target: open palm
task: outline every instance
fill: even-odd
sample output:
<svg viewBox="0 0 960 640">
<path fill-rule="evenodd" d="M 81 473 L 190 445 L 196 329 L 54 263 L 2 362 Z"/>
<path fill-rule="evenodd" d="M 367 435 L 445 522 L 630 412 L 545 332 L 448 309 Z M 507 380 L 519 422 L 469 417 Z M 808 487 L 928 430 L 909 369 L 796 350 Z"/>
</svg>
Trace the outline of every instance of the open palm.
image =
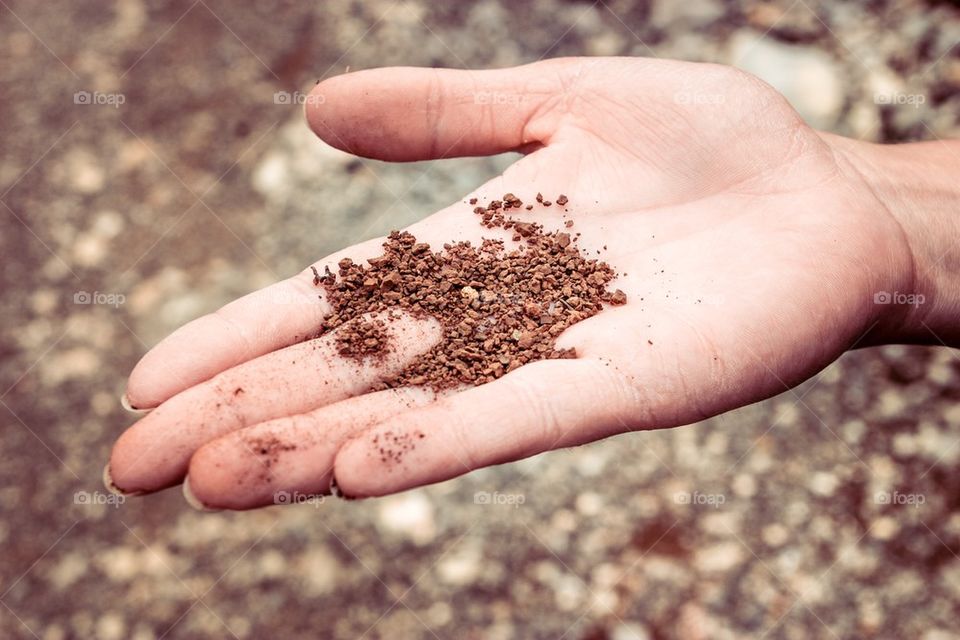
<svg viewBox="0 0 960 640">
<path fill-rule="evenodd" d="M 347 496 L 380 495 L 460 475 L 466 471 L 632 430 L 682 425 L 768 397 L 810 377 L 858 341 L 877 341 L 889 322 L 873 299 L 879 291 L 908 290 L 912 266 L 902 231 L 830 138 L 809 129 L 780 95 L 756 78 L 723 66 L 636 59 L 569 59 L 498 71 L 383 69 L 340 76 L 319 84 L 307 106 L 310 125 L 326 142 L 359 155 L 399 161 L 521 150 L 526 156 L 472 194 L 483 202 L 511 192 L 528 201 L 539 191 L 549 198 L 564 193 L 583 249 L 613 265 L 629 301 L 573 326 L 558 338 L 558 347 L 575 347 L 579 358 L 530 363 L 491 383 L 440 396 L 420 387 L 367 393 L 378 380 L 397 372 L 441 338 L 437 323 L 407 318 L 389 328 L 399 346 L 387 361 L 359 362 L 338 356 L 332 336 L 304 342 L 330 308 L 317 294 L 311 269 L 188 324 L 147 354 L 131 375 L 127 398 L 136 407 L 157 407 L 120 437 L 111 458 L 112 481 L 125 491 L 151 491 L 177 484 L 189 470 L 189 491 L 206 506 L 246 509 L 328 490 L 332 477 Z M 445 242 L 489 236 L 465 202 L 459 202 L 408 228 L 420 240 L 437 248 Z M 347 255 L 357 261 L 380 254 L 381 239 L 374 239 L 317 262 L 320 272 Z M 514 210 L 514 217 L 535 219 L 548 229 L 564 227 L 561 209 Z M 400 462 L 379 452 L 385 440 L 405 449 Z"/>
</svg>

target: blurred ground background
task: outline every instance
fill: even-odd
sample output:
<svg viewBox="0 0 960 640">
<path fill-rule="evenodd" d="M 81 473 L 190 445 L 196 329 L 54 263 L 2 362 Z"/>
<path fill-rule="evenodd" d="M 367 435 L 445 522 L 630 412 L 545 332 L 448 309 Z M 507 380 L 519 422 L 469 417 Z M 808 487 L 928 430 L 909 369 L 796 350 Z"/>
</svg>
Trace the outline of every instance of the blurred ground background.
<svg viewBox="0 0 960 640">
<path fill-rule="evenodd" d="M 737 63 L 776 84 L 817 127 L 880 142 L 960 136 L 960 8 L 949 2 L 638 0 L 428 3 L 424 0 L 321 3 L 127 0 L 81 3 L 2 0 L 0 4 L 0 247 L 3 294 L 0 298 L 0 443 L 0 638 L 207 638 L 211 637 L 688 639 L 707 638 L 958 638 L 960 631 L 960 359 L 948 349 L 892 347 L 853 353 L 792 393 L 688 429 L 636 434 L 537 458 L 391 498 L 354 504 L 334 502 L 237 514 L 190 511 L 177 491 L 109 505 L 99 479 L 112 439 L 133 420 L 118 404 L 127 372 L 146 349 L 175 327 L 238 296 L 296 271 L 334 248 L 402 226 L 459 197 L 503 167 L 510 158 L 472 159 L 394 166 L 348 157 L 317 142 L 303 125 L 297 92 L 343 70 L 387 65 L 502 66 L 562 55 L 635 55 Z M 499 492 L 506 504 L 475 504 L 476 492 Z"/>
</svg>

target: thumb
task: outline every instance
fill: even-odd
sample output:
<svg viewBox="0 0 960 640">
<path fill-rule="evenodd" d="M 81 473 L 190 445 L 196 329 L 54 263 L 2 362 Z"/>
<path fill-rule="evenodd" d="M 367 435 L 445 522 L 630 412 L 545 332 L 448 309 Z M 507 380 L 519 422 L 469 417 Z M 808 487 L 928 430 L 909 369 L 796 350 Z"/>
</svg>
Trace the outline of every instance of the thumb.
<svg viewBox="0 0 960 640">
<path fill-rule="evenodd" d="M 556 127 L 557 116 L 550 107 L 560 98 L 567 77 L 572 76 L 577 65 L 573 60 L 555 59 L 512 68 L 495 70 L 463 70 L 399 67 L 372 69 L 334 77 L 317 84 L 306 103 L 306 117 L 313 131 L 330 145 L 356 155 L 390 161 L 408 161 L 463 156 L 490 155 L 545 143 Z"/>
</svg>

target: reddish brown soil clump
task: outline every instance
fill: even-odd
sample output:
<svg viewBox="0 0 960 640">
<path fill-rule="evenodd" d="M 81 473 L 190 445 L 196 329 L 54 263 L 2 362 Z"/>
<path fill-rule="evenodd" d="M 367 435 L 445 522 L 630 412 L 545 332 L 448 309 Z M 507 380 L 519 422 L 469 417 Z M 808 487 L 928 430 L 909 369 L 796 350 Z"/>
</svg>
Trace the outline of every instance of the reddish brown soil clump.
<svg viewBox="0 0 960 640">
<path fill-rule="evenodd" d="M 342 356 L 352 358 L 361 358 L 386 354 L 389 349 L 388 336 L 385 330 L 385 323 L 382 319 L 366 320 L 361 319 L 344 325 L 336 335 L 336 344 L 338 353 Z"/>
<path fill-rule="evenodd" d="M 446 244 L 438 252 L 406 232 L 392 232 L 384 244 L 384 253 L 362 265 L 347 259 L 340 261 L 338 273 L 315 274 L 314 283 L 324 287 L 334 312 L 323 321 L 318 336 L 339 328 L 336 341 L 339 354 L 352 358 L 380 357 L 390 349 L 383 322 L 364 319 L 364 315 L 398 308 L 418 317 L 430 316 L 441 322 L 443 339 L 395 377 L 380 384 L 380 388 L 424 384 L 436 389 L 487 383 L 522 365 L 536 360 L 577 357 L 573 349 L 556 349 L 555 339 L 568 327 L 600 312 L 603 304 L 619 305 L 627 302 L 623 291 L 607 292 L 606 285 L 616 276 L 609 264 L 584 256 L 569 233 L 544 230 L 541 224 L 510 219 L 508 212 L 524 205 L 513 193 L 506 196 L 474 210 L 485 227 L 511 230 L 520 247 L 508 249 L 501 240 L 484 239 L 478 248 L 469 242 Z M 543 206 L 551 206 L 539 193 L 536 201 Z M 555 202 L 566 205 L 568 198 L 561 194 Z"/>
</svg>

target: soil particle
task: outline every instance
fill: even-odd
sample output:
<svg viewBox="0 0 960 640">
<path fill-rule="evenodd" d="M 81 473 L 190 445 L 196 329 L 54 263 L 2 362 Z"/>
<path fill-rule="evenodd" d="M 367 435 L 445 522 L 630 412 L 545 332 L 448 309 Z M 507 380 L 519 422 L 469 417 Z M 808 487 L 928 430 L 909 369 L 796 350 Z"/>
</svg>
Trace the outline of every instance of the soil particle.
<svg viewBox="0 0 960 640">
<path fill-rule="evenodd" d="M 410 432 L 397 432 L 390 430 L 377 434 L 372 437 L 371 442 L 382 462 L 400 463 L 407 453 L 415 449 L 417 440 L 425 438 L 425 434 L 418 430 Z"/>
<path fill-rule="evenodd" d="M 339 354 L 347 358 L 360 359 L 375 357 L 382 358 L 390 351 L 389 338 L 385 328 L 385 322 L 380 319 L 368 320 L 358 319 L 344 324 L 336 335 L 336 347 Z"/>
<path fill-rule="evenodd" d="M 368 320 L 369 315 L 397 308 L 417 317 L 433 317 L 441 324 L 443 336 L 439 343 L 395 376 L 377 384 L 374 390 L 409 385 L 426 385 L 436 390 L 487 383 L 518 367 L 537 360 L 577 357 L 574 349 L 557 349 L 555 339 L 568 327 L 600 312 L 604 305 L 625 305 L 627 296 L 619 289 L 611 293 L 606 287 L 617 275 L 607 263 L 586 257 L 577 246 L 577 236 L 545 229 L 540 223 L 514 220 L 507 213 L 524 205 L 518 197 L 508 192 L 503 198 L 473 209 L 484 227 L 510 230 L 520 246 L 508 249 L 502 240 L 485 239 L 477 246 L 468 241 L 444 244 L 439 252 L 407 232 L 393 231 L 383 245 L 384 253 L 359 265 L 347 257 L 338 263 L 339 273 L 313 277 L 317 285 L 324 287 L 333 311 L 323 322 L 315 336 L 336 330 L 336 347 L 341 356 L 356 359 L 383 357 L 391 348 L 385 320 Z M 404 450 L 403 443 L 393 442 L 380 453 L 387 459 L 396 457 L 389 452 Z M 535 200 L 547 206 L 540 193 Z M 556 201 L 569 202 L 562 194 Z"/>
<path fill-rule="evenodd" d="M 261 475 L 261 479 L 268 482 L 270 478 L 270 469 L 277 463 L 282 452 L 297 450 L 298 445 L 281 439 L 274 435 L 266 435 L 264 436 L 248 437 L 245 440 L 247 446 L 251 452 L 259 457 L 264 466 Z"/>
</svg>

